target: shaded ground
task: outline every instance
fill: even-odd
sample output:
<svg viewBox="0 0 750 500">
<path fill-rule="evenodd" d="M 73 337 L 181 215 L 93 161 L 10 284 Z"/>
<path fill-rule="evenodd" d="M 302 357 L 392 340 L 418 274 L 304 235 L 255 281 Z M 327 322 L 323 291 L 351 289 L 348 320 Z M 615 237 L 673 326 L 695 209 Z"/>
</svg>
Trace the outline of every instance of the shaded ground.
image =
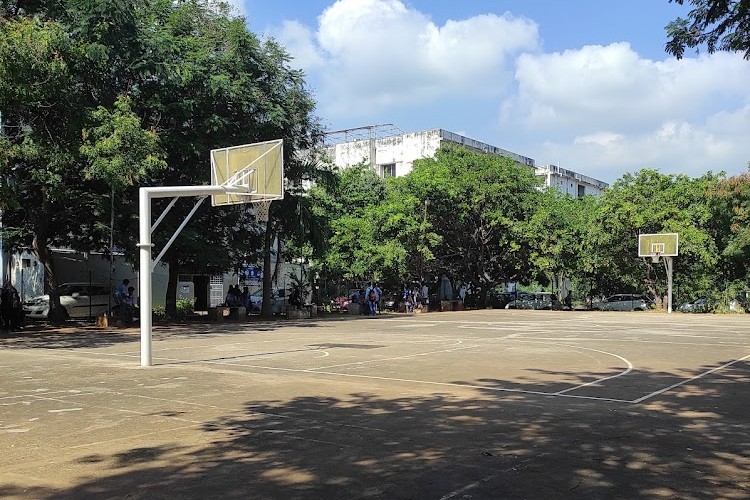
<svg viewBox="0 0 750 500">
<path fill-rule="evenodd" d="M 0 498 L 385 498 L 389 499 L 508 498 L 750 498 L 750 424 L 747 418 L 750 374 L 750 323 L 747 316 L 721 316 L 535 311 L 482 311 L 352 320 L 173 326 L 154 330 L 154 368 L 140 368 L 138 331 L 78 329 L 33 333 L 0 340 L 0 443 Z"/>
</svg>

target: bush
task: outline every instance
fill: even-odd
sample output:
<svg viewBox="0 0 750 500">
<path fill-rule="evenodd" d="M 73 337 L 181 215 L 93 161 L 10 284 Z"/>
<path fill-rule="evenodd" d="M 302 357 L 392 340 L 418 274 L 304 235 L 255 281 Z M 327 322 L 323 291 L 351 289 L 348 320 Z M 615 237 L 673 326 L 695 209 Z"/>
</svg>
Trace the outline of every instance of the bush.
<svg viewBox="0 0 750 500">
<path fill-rule="evenodd" d="M 177 312 L 178 316 L 185 316 L 192 315 L 194 311 L 194 299 L 178 299 L 176 304 Z"/>
</svg>

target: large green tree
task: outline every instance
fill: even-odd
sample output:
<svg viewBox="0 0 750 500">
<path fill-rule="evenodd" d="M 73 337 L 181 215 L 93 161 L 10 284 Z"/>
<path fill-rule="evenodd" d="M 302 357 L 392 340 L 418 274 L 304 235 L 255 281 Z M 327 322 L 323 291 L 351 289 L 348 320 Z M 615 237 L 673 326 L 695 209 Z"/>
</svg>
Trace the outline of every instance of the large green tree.
<svg viewBox="0 0 750 500">
<path fill-rule="evenodd" d="M 0 7 L 4 15 L 0 21 L 0 111 L 3 123 L 0 153 L 4 193 L 4 222 L 17 228 L 12 245 L 31 245 L 43 264 L 51 298 L 52 318 L 60 310 L 51 247 L 64 246 L 87 250 L 107 249 L 103 203 L 110 198 L 110 193 L 138 181 L 149 171 L 162 166 L 159 142 L 152 132 L 144 128 L 126 100 L 117 100 L 123 96 L 123 82 L 136 80 L 142 75 L 121 57 L 110 57 L 115 53 L 137 57 L 140 48 L 134 42 L 142 8 L 138 2 L 106 1 L 99 2 L 6 2 Z M 101 153 L 110 157 L 119 154 L 129 155 L 133 170 L 128 172 L 111 168 L 115 163 L 95 159 Z M 99 143 L 84 153 L 85 129 L 91 129 L 90 139 Z M 105 135 L 109 135 L 109 144 L 104 147 Z"/>
<path fill-rule="evenodd" d="M 718 179 L 710 173 L 696 180 L 684 175 L 666 175 L 646 168 L 636 174 L 626 174 L 612 185 L 600 199 L 594 218 L 595 227 L 591 231 L 587 245 L 594 255 L 590 256 L 591 273 L 606 280 L 598 284 L 599 291 L 605 293 L 646 291 L 660 305 L 665 292 L 665 273 L 662 264 L 653 264 L 650 259 L 640 259 L 637 255 L 637 239 L 639 234 L 667 232 L 679 234 L 679 255 L 674 262 L 675 282 L 686 296 L 702 292 L 712 286 L 713 270 L 718 258 L 717 249 L 709 227 L 713 216 L 707 201 L 709 191 Z"/>
<path fill-rule="evenodd" d="M 526 228 L 530 249 L 530 257 L 535 270 L 540 275 L 537 281 L 548 281 L 554 283 L 557 291 L 561 290 L 564 284 L 573 279 L 584 283 L 587 269 L 587 243 L 591 220 L 596 201 L 593 197 L 588 196 L 577 199 L 552 187 L 543 192 Z"/>
<path fill-rule="evenodd" d="M 750 235 L 750 171 L 725 179 L 721 179 L 709 195 L 714 215 L 712 222 L 714 237 L 721 257 L 720 266 L 722 277 L 727 283 L 736 283 L 739 288 L 750 288 Z"/>
<path fill-rule="evenodd" d="M 433 158 L 415 161 L 413 171 L 405 177 L 396 179 L 402 192 L 411 194 L 416 202 L 411 204 L 409 215 L 418 220 L 422 207 L 419 201 L 429 200 L 426 217 L 431 229 L 441 239 L 430 249 L 435 258 L 426 265 L 425 275 L 430 275 L 436 283 L 438 275 L 445 273 L 452 279 L 471 284 L 474 292 L 481 298 L 500 281 L 528 281 L 531 267 L 526 227 L 538 202 L 540 194 L 536 188 L 537 182 L 532 169 L 518 164 L 511 159 L 472 151 L 463 147 L 446 145 L 442 147 Z M 419 248 L 412 243 L 412 250 Z"/>
<path fill-rule="evenodd" d="M 6 126 L 4 168 L 13 175 L 16 196 L 4 198 L 15 225 L 26 227 L 43 262 L 50 262 L 49 246 L 106 247 L 109 207 L 116 200 L 115 243 L 132 257 L 136 255 L 137 185 L 195 185 L 209 182 L 209 149 L 280 138 L 284 139 L 285 163 L 290 189 L 283 202 L 274 203 L 271 222 L 263 228 L 252 223 L 252 210 L 245 207 L 210 209 L 205 203 L 163 258 L 171 265 L 167 299 L 167 312 L 176 311 L 176 285 L 178 272 L 213 273 L 235 268 L 244 260 L 261 255 L 269 262 L 272 247 L 284 230 L 296 227 L 291 212 L 298 211 L 303 197 L 300 183 L 317 176 L 319 163 L 302 160 L 298 152 L 315 146 L 321 134 L 313 115 L 314 103 L 300 72 L 288 68 L 288 54 L 273 40 L 264 41 L 249 33 L 242 18 L 232 16 L 227 3 L 208 0 L 71 0 L 55 2 L 6 2 L 1 5 L 5 14 L 0 51 L 0 109 Z M 172 209 L 154 236 L 156 253 L 184 219 L 193 204 L 183 200 Z M 31 212 L 23 206 L 28 199 L 38 199 L 42 209 Z M 47 275 L 54 290 L 54 271 L 50 265 Z M 155 214 L 169 201 L 154 202 Z"/>
<path fill-rule="evenodd" d="M 669 38 L 666 44 L 666 51 L 679 59 L 683 57 L 686 48 L 695 49 L 705 46 L 709 54 L 718 50 L 736 52 L 744 52 L 744 59 L 750 59 L 750 0 L 687 0 L 692 9 L 686 18 L 679 17 L 667 25 L 665 29 Z M 682 6 L 686 0 L 669 0 Z"/>
</svg>

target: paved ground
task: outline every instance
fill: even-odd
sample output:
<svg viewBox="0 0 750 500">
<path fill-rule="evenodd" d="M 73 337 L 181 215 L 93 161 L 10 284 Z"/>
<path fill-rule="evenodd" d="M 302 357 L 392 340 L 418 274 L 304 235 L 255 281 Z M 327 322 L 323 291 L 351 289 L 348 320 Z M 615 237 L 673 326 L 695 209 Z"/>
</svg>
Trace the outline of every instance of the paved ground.
<svg viewBox="0 0 750 500">
<path fill-rule="evenodd" d="M 277 498 L 281 499 L 652 498 L 750 498 L 750 315 L 741 316 L 488 310 L 484 311 L 260 323 L 159 327 L 154 331 L 154 368 L 140 368 L 138 331 L 83 328 L 34 332 L 0 340 L 0 498 Z"/>
</svg>

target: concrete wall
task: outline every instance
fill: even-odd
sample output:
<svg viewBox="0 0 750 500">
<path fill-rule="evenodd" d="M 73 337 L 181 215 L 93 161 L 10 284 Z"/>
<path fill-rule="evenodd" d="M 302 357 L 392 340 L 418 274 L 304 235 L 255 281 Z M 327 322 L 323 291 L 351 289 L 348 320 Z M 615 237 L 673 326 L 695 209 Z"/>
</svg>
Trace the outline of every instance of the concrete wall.
<svg viewBox="0 0 750 500">
<path fill-rule="evenodd" d="M 69 282 L 88 282 L 107 285 L 111 282 L 109 272 L 110 262 L 109 257 L 99 253 L 85 254 L 69 250 L 52 249 L 57 280 L 58 284 Z M 9 278 L 24 300 L 45 294 L 44 285 L 45 270 L 32 251 L 26 250 L 9 256 Z M 127 277 L 138 294 L 138 273 L 135 269 L 125 262 L 122 256 L 115 256 L 112 267 L 111 284 L 112 290 Z M 153 273 L 153 302 L 155 306 L 164 306 L 166 291 L 168 279 L 168 265 L 158 265 Z"/>
<path fill-rule="evenodd" d="M 579 187 L 582 186 L 585 195 L 601 196 L 608 185 L 608 184 L 588 176 L 553 165 L 547 165 L 542 167 L 537 167 L 536 172 L 536 176 L 544 180 L 544 186 L 557 188 L 558 190 L 571 196 L 577 199 L 579 192 Z"/>
</svg>

